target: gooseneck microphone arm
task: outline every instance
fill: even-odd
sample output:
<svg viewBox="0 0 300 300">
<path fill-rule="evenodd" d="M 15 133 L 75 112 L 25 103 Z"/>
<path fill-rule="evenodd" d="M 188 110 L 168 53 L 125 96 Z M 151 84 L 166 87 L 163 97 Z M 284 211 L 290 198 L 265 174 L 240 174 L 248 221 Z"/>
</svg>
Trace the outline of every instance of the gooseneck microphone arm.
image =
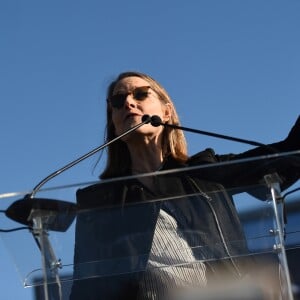
<svg viewBox="0 0 300 300">
<path fill-rule="evenodd" d="M 155 126 L 156 127 L 161 126 L 173 128 L 200 134 L 214 137 L 229 140 L 238 142 L 255 146 L 265 146 L 267 145 L 258 142 L 239 138 L 220 134 L 211 132 L 204 131 L 196 129 L 180 126 L 172 124 L 164 123 L 159 116 L 155 115 L 151 117 L 151 122 L 150 120 L 151 125 Z"/>
<path fill-rule="evenodd" d="M 88 158 L 101 150 L 106 147 L 137 129 L 147 123 L 150 123 L 151 119 L 149 115 L 144 115 L 142 118 L 142 122 L 134 126 L 128 130 L 121 134 L 115 138 L 94 149 L 75 160 L 71 162 L 59 169 L 49 175 L 37 184 L 33 189 L 30 195 L 29 194 L 29 198 L 33 198 L 40 189 L 45 184 L 50 180 L 79 163 L 84 160 Z"/>
<path fill-rule="evenodd" d="M 77 208 L 75 204 L 68 202 L 42 198 L 38 199 L 34 197 L 44 184 L 53 178 L 106 147 L 118 140 L 134 131 L 145 124 L 150 122 L 151 119 L 149 115 L 144 115 L 142 118 L 142 122 L 134 126 L 115 138 L 96 148 L 47 176 L 35 186 L 30 194 L 26 195 L 23 199 L 16 201 L 5 211 L 6 216 L 17 222 L 19 222 L 28 226 L 42 254 L 43 273 L 44 283 L 43 282 L 45 299 L 49 300 L 48 281 L 48 275 L 46 270 L 51 270 L 58 288 L 58 299 L 62 299 L 61 281 L 57 269 L 62 267 L 60 260 L 57 260 L 53 249 L 48 237 L 47 230 L 62 231 L 66 231 L 73 221 Z"/>
</svg>

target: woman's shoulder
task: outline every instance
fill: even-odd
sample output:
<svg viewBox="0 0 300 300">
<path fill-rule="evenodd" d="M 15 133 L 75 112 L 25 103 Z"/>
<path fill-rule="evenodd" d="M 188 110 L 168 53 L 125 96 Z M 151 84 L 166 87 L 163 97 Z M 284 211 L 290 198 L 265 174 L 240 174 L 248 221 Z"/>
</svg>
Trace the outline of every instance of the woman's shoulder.
<svg viewBox="0 0 300 300">
<path fill-rule="evenodd" d="M 124 187 L 124 182 L 120 181 L 99 181 L 99 183 L 94 184 L 77 190 L 76 195 L 76 199 L 77 203 L 80 208 L 91 208 L 99 206 L 103 207 L 104 206 L 112 204 L 113 199 L 119 198 L 123 191 Z"/>
<path fill-rule="evenodd" d="M 201 164 L 209 163 L 213 163 L 218 161 L 218 157 L 216 156 L 215 151 L 211 148 L 206 148 L 206 149 L 195 154 L 190 157 L 189 158 L 187 162 L 188 165 L 191 166 Z"/>
<path fill-rule="evenodd" d="M 221 154 L 216 154 L 213 148 L 206 148 L 206 149 L 202 151 L 197 153 L 189 158 L 188 161 L 188 165 L 192 166 L 195 165 L 211 163 L 224 162 L 239 158 L 237 157 L 239 156 L 233 153 Z"/>
<path fill-rule="evenodd" d="M 170 156 L 167 158 L 162 169 L 169 169 L 181 167 L 185 167 L 192 166 L 209 163 L 214 163 L 219 161 L 219 156 L 215 154 L 214 150 L 212 148 L 208 148 L 195 154 L 189 157 L 188 158 L 185 162 L 181 162 Z"/>
</svg>

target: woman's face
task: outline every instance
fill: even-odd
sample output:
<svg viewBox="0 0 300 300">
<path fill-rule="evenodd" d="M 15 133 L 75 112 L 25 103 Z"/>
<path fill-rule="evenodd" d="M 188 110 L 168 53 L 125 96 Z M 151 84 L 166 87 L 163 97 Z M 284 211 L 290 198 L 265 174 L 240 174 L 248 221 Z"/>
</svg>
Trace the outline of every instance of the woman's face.
<svg viewBox="0 0 300 300">
<path fill-rule="evenodd" d="M 139 77 L 126 77 L 119 81 L 116 85 L 113 91 L 113 95 L 120 94 L 125 94 L 124 101 L 119 107 L 112 107 L 112 120 L 115 127 L 115 134 L 119 135 L 141 122 L 142 116 L 146 114 L 150 116 L 156 115 L 160 117 L 164 122 L 169 120 L 171 110 L 169 104 L 162 103 L 155 92 L 149 87 L 149 83 L 145 80 Z M 155 127 L 150 124 L 145 124 L 136 130 L 136 133 L 142 135 L 152 137 L 158 136 L 163 130 L 162 126 Z M 135 89 L 141 87 L 145 87 L 142 91 L 142 97 L 138 94 L 132 93 Z M 140 100 L 134 98 L 144 98 Z"/>
</svg>

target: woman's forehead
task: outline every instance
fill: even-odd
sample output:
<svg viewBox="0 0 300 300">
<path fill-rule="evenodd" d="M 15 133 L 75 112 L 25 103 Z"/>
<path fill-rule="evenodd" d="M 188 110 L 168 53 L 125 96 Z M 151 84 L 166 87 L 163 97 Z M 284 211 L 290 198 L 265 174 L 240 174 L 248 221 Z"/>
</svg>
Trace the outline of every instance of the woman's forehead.
<svg viewBox="0 0 300 300">
<path fill-rule="evenodd" d="M 139 77 L 133 76 L 131 77 L 127 77 L 122 79 L 117 82 L 114 88 L 114 91 L 121 89 L 125 89 L 126 90 L 141 86 L 146 86 L 150 84 L 146 81 L 146 80 Z"/>
</svg>

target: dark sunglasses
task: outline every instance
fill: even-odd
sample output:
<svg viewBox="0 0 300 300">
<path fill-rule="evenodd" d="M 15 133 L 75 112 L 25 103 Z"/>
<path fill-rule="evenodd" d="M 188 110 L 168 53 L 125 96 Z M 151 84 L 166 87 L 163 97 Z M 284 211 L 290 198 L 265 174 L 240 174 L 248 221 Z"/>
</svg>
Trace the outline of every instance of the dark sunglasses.
<svg viewBox="0 0 300 300">
<path fill-rule="evenodd" d="M 147 98 L 149 94 L 149 90 L 150 86 L 140 86 L 142 87 L 137 87 L 130 92 L 124 93 L 120 93 L 113 95 L 108 99 L 107 100 L 111 105 L 114 108 L 118 108 L 118 109 L 123 107 L 128 95 L 132 95 L 132 97 L 136 100 L 142 101 L 146 99 Z"/>
</svg>

